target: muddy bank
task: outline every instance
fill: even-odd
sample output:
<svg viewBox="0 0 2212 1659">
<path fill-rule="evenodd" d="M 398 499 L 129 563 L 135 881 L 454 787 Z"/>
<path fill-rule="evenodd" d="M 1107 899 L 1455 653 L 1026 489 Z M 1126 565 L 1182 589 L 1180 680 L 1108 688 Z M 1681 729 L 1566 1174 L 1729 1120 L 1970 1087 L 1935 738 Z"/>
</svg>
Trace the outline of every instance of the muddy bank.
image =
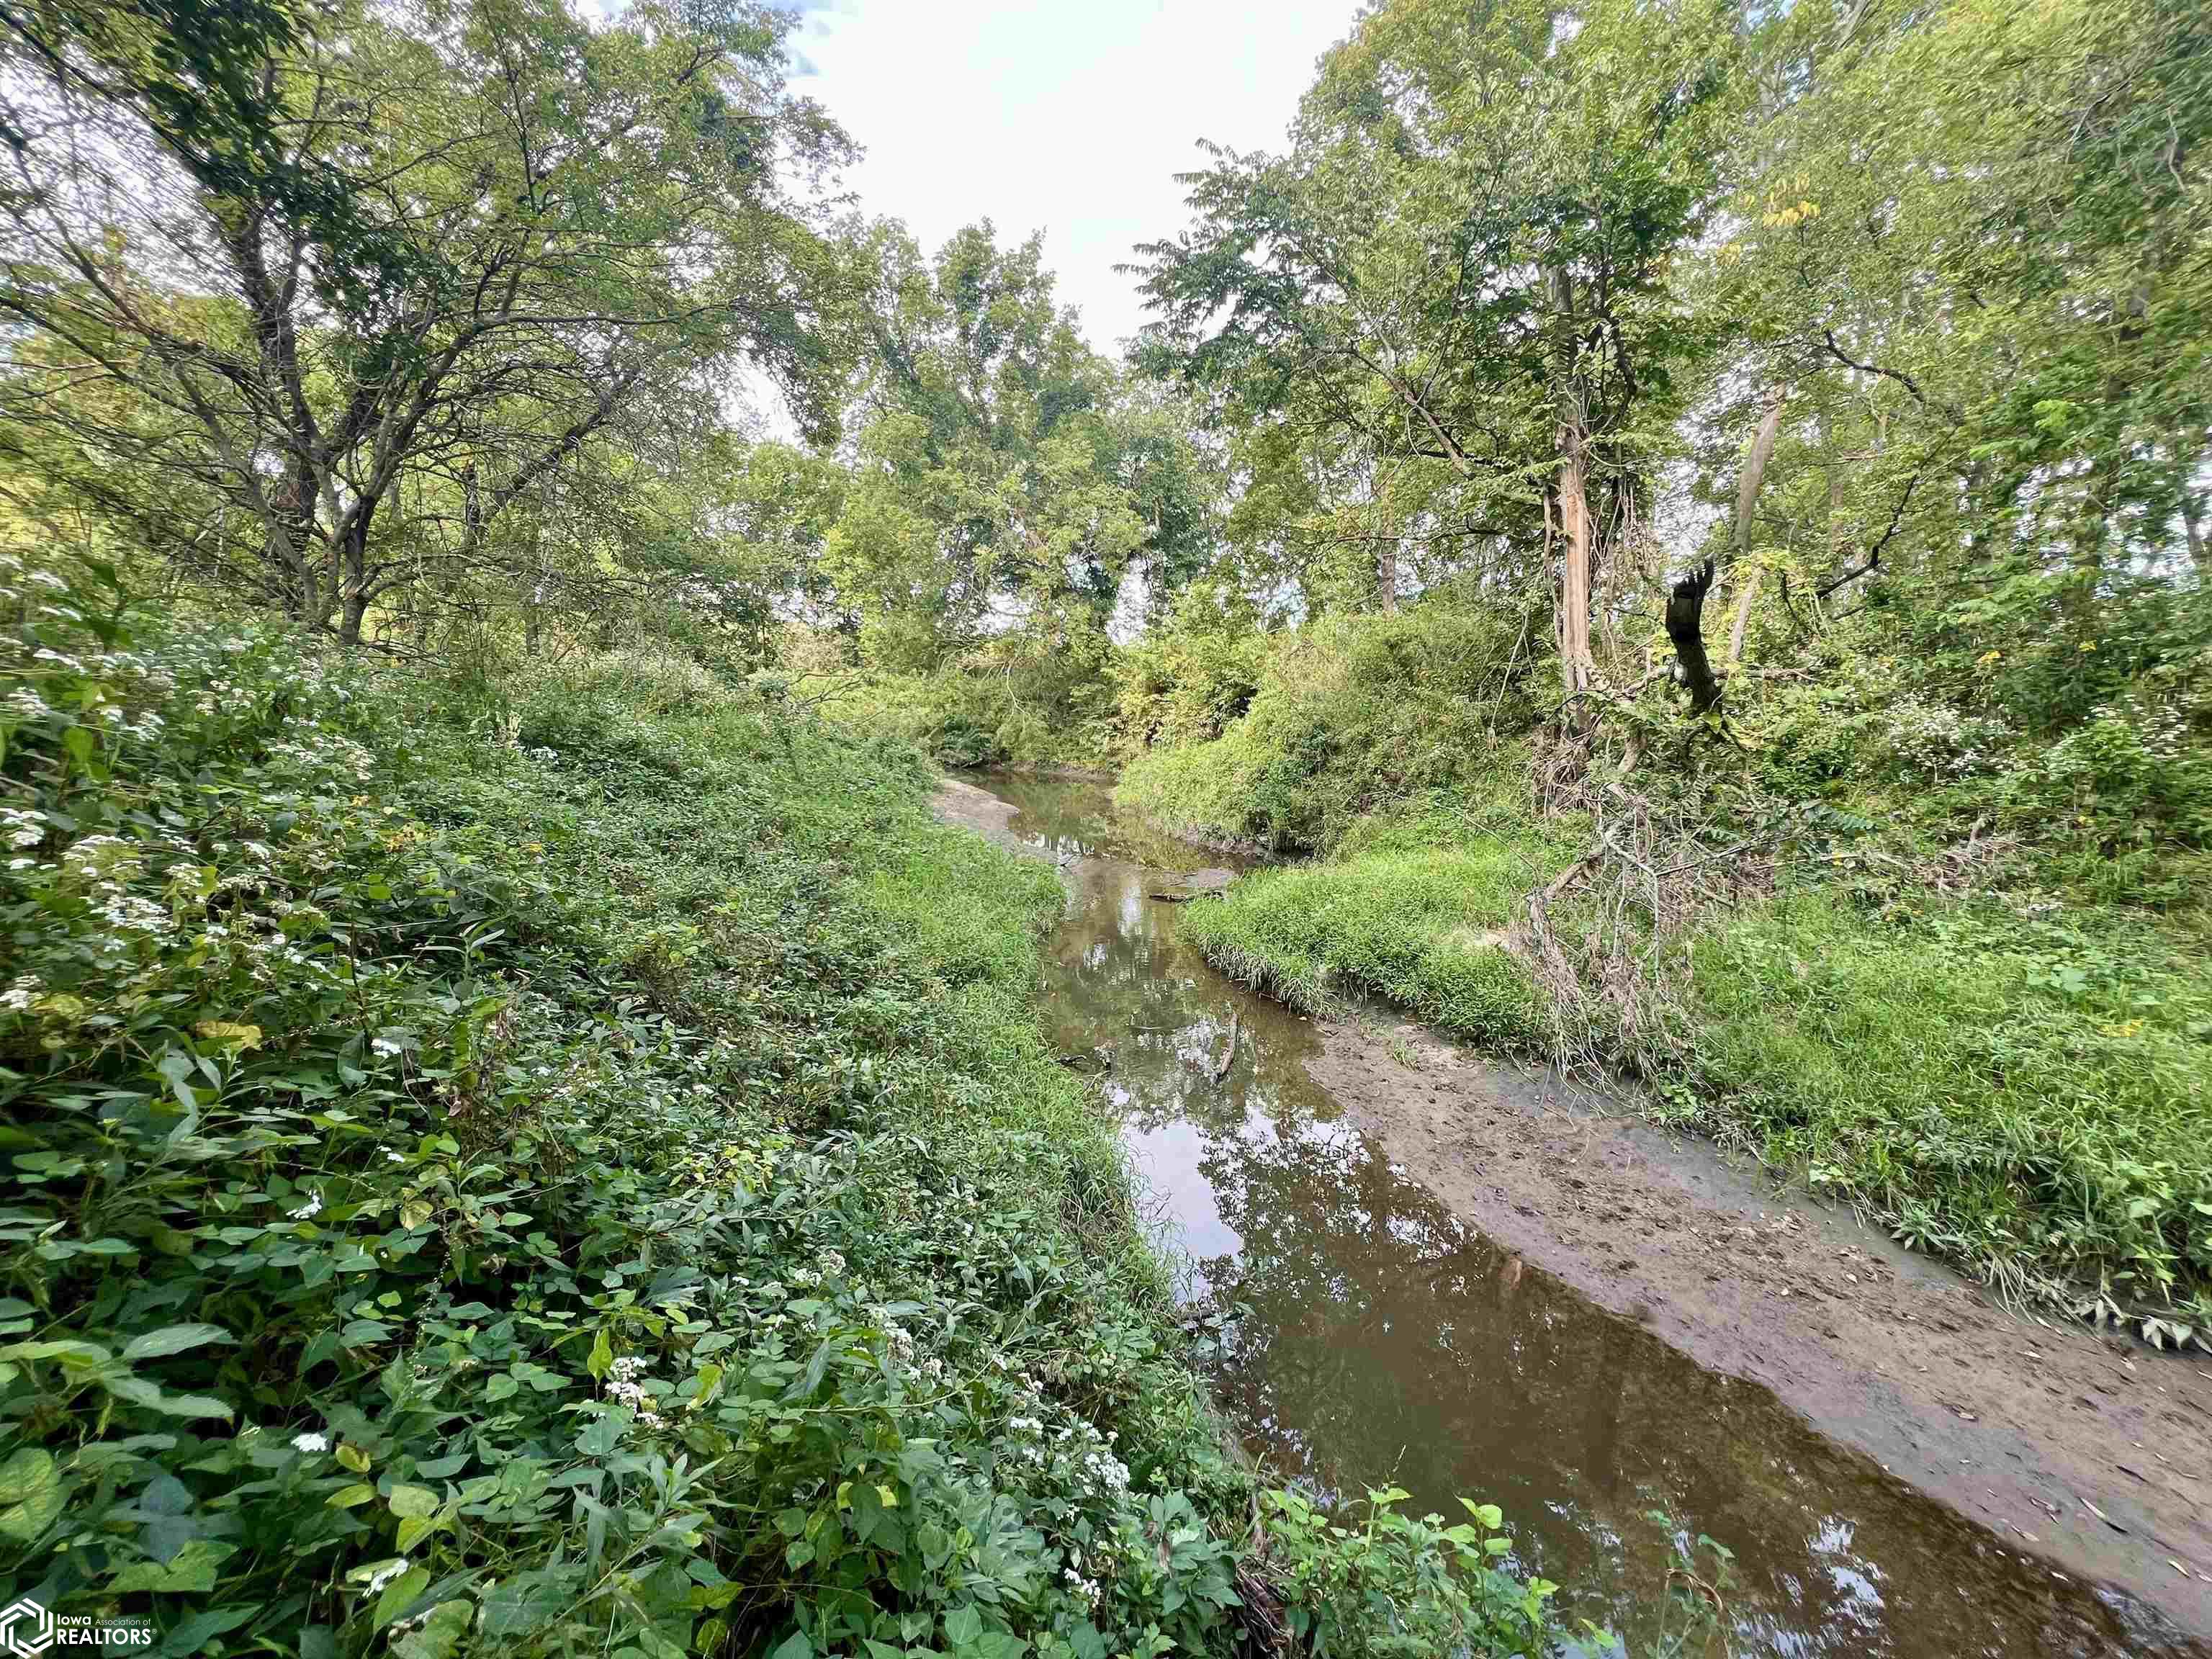
<svg viewBox="0 0 2212 1659">
<path fill-rule="evenodd" d="M 1668 1571 L 1680 1542 L 1706 1531 L 1735 1549 L 1732 1650 L 1784 1659 L 1940 1659 L 2212 1654 L 2203 1601 L 2203 1561 L 2207 1366 L 2012 1317 L 1948 1272 L 1804 1198 L 1780 1200 L 1756 1168 L 1733 1168 L 1701 1142 L 1680 1146 L 1614 1102 L 1576 1096 L 1403 1026 L 1313 1024 L 1220 976 L 1179 933 L 1180 893 L 1230 879 L 1222 854 L 1165 838 L 1114 811 L 1099 789 L 991 778 L 945 787 L 939 815 L 1060 867 L 1069 900 L 1047 962 L 1046 1027 L 1055 1045 L 1096 1078 L 1200 1298 L 1233 1311 L 1208 1368 L 1216 1395 L 1273 1475 L 1342 1498 L 1388 1479 L 1441 1511 L 1464 1493 L 1499 1501 L 1514 1521 L 1516 1570 L 1559 1581 L 1563 1613 L 1613 1626 L 1638 1653 L 1663 1645 Z"/>
<path fill-rule="evenodd" d="M 2061 1571 L 2123 1588 L 2203 1637 L 2212 1627 L 2212 1358 L 2154 1352 L 2120 1337 L 2010 1313 L 1972 1284 L 1805 1193 L 1778 1189 L 1762 1172 L 1615 1109 L 1542 1072 L 1504 1066 L 1409 1024 L 1330 1022 L 1307 1069 L 1410 1174 L 1481 1232 L 1709 1367 L 1764 1384 L 1819 1429 Z"/>
</svg>

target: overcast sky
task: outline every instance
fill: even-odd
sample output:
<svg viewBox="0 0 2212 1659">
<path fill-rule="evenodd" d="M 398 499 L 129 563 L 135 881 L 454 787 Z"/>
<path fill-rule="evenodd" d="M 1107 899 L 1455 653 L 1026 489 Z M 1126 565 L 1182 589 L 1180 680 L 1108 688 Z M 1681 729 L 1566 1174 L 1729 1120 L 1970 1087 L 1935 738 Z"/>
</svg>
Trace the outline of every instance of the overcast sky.
<svg viewBox="0 0 2212 1659">
<path fill-rule="evenodd" d="M 1185 222 L 1177 173 L 1197 166 L 1200 137 L 1242 149 L 1279 147 L 1320 53 L 1350 30 L 1355 0 L 833 0 L 811 6 L 795 46 L 803 60 L 793 89 L 818 99 L 866 150 L 848 179 L 867 214 L 902 218 L 931 251 L 967 222 L 991 217 L 1004 246 L 1042 228 L 1061 302 L 1077 306 L 1091 343 L 1109 352 L 1143 320 L 1131 282 L 1112 270 L 1135 243 L 1170 234 Z"/>
</svg>

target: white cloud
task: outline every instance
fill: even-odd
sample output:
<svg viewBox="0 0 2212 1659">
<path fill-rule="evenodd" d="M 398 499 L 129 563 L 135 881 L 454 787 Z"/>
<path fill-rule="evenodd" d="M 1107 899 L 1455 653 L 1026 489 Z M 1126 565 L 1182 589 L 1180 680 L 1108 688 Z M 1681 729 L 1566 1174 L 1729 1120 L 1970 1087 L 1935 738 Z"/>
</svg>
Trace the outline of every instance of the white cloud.
<svg viewBox="0 0 2212 1659">
<path fill-rule="evenodd" d="M 1172 234 L 1186 220 L 1176 174 L 1199 166 L 1200 137 L 1242 149 L 1279 147 L 1319 55 L 1351 29 L 1354 0 L 841 0 L 810 11 L 795 46 L 805 71 L 793 89 L 817 98 L 867 150 L 848 178 L 866 213 L 902 218 L 932 251 L 964 224 L 991 217 L 1004 245 L 1042 228 L 1063 302 L 1076 305 L 1092 343 L 1110 350 L 1144 319 L 1133 283 L 1113 270 L 1136 243 Z"/>
</svg>

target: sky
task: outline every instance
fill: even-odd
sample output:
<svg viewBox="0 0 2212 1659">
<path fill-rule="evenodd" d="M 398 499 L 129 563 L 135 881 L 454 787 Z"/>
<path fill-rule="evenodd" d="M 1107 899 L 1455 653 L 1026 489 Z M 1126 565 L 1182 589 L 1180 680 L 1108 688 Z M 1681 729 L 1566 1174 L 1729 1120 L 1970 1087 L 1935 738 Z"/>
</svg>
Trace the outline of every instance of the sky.
<svg viewBox="0 0 2212 1659">
<path fill-rule="evenodd" d="M 1171 235 L 1187 219 L 1176 173 L 1198 167 L 1201 137 L 1239 149 L 1279 149 L 1319 55 L 1349 32 L 1358 0 L 834 0 L 810 6 L 794 46 L 801 63 L 792 89 L 819 100 L 867 152 L 846 178 L 868 215 L 901 218 L 932 251 L 964 225 L 988 216 L 1006 246 L 1042 229 L 1061 304 L 1075 306 L 1091 344 L 1109 353 L 1144 320 L 1133 282 L 1113 270 L 1136 243 Z"/>
</svg>

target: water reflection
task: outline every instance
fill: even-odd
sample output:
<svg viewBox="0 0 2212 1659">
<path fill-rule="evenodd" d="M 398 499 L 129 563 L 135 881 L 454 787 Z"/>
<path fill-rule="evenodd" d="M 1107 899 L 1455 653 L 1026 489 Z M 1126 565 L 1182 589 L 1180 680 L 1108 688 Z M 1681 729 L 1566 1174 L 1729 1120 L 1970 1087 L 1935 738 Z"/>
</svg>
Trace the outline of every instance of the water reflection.
<svg viewBox="0 0 2212 1659">
<path fill-rule="evenodd" d="M 1231 1307 L 1214 1366 L 1218 1395 L 1267 1465 L 1332 1497 L 1395 1481 L 1424 1508 L 1455 1513 L 1461 1493 L 1498 1503 L 1509 1515 L 1522 1568 L 1559 1582 L 1565 1613 L 1618 1629 L 1638 1653 L 1654 1640 L 1677 1545 L 1706 1533 L 1737 1553 L 1729 1607 L 1736 1653 L 1790 1656 L 2052 1656 L 2212 1652 L 2159 1631 L 2148 1612 L 2064 1580 L 1812 1431 L 1761 1387 L 1709 1372 L 1464 1227 L 1346 1122 L 1304 1068 L 1317 1042 L 1310 1025 L 1223 981 L 1177 935 L 1178 908 L 1148 897 L 1214 856 L 1115 823 L 1102 792 L 1084 786 L 992 779 L 990 790 L 1022 808 L 1012 828 L 1060 855 L 1070 887 L 1068 914 L 1053 944 L 1050 1018 L 1060 1048 L 1096 1069 L 1165 1221 L 1192 1262 L 1189 1293 Z M 1216 1082 L 1235 1015 L 1236 1053 Z"/>
</svg>

